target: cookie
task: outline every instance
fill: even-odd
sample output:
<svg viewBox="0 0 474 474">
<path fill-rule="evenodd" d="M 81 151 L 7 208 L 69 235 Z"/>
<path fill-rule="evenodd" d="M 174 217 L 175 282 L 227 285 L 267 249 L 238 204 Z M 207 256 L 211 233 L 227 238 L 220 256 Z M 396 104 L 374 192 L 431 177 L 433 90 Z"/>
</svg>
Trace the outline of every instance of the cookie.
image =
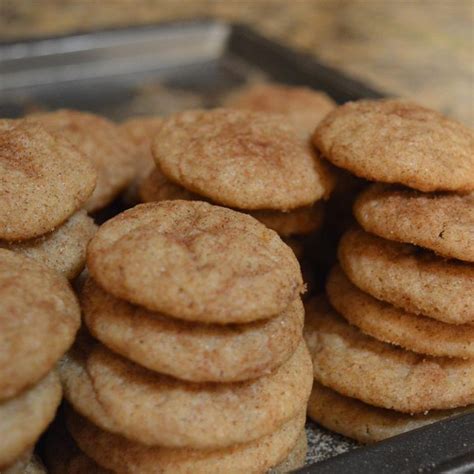
<svg viewBox="0 0 474 474">
<path fill-rule="evenodd" d="M 33 446 L 40 435 L 46 428 L 53 418 L 61 399 L 61 387 L 57 375 L 52 372 L 39 383 L 14 398 L 0 402 L 0 438 L 2 442 L 0 448 L 0 466 L 7 466 L 14 462 L 24 451 Z"/>
<path fill-rule="evenodd" d="M 354 439 L 362 443 L 374 443 L 435 422 L 473 409 L 469 407 L 459 409 L 435 411 L 414 415 L 400 413 L 382 408 L 375 407 L 364 403 L 354 398 L 346 397 L 326 387 L 315 381 L 308 405 L 308 416 L 321 425 L 330 430 Z"/>
<path fill-rule="evenodd" d="M 282 312 L 303 290 L 303 283 L 298 263 L 291 249 L 282 242 L 278 235 L 247 215 L 205 203 L 178 200 L 139 205 L 115 217 L 101 226 L 89 245 L 87 261 L 89 272 L 96 282 L 108 292 L 119 298 L 174 317 L 196 322 L 219 323 L 242 323 L 268 318 Z"/>
<path fill-rule="evenodd" d="M 313 136 L 313 142 L 325 158 L 337 166 L 343 168 L 360 177 L 385 183 L 398 183 L 423 192 L 446 191 L 467 191 L 474 190 L 474 132 L 467 127 L 434 111 L 409 102 L 395 99 L 386 100 L 364 100 L 346 103 L 329 114 L 318 126 Z"/>
<path fill-rule="evenodd" d="M 86 210 L 80 210 L 72 216 L 63 224 L 52 232 L 34 239 L 18 242 L 12 242 L 0 241 L 0 247 L 8 249 L 37 261 L 54 270 L 71 280 L 75 278 L 84 268 L 86 257 L 86 248 L 88 243 L 96 231 L 97 227 L 92 219 L 87 214 Z"/>
<path fill-rule="evenodd" d="M 53 230 L 65 221 L 84 204 L 94 190 L 96 173 L 90 161 L 71 144 L 61 136 L 50 134 L 40 126 L 23 120 L 0 120 L 0 203 L 0 239 L 9 241 L 35 238 Z"/>
<path fill-rule="evenodd" d="M 159 472 L 163 474 L 169 473 L 176 474 L 185 473 L 206 474 L 216 472 L 222 472 L 227 474 L 238 473 L 258 473 L 264 474 L 268 469 L 284 460 L 295 445 L 304 426 L 306 415 L 300 410 L 296 417 L 288 421 L 276 431 L 262 438 L 246 443 L 215 450 L 198 450 L 182 448 L 164 448 L 160 446 L 146 446 L 126 439 L 99 429 L 84 419 L 73 413 L 68 417 L 68 427 L 80 449 L 102 466 L 115 472 L 135 472 L 143 474 Z"/>
<path fill-rule="evenodd" d="M 155 167 L 154 161 L 151 152 L 151 144 L 154 138 L 158 134 L 163 122 L 163 118 L 155 116 L 139 116 L 128 119 L 120 125 L 121 130 L 123 131 L 136 147 L 137 151 L 135 155 L 136 178 L 139 183 L 146 178 Z"/>
<path fill-rule="evenodd" d="M 346 396 L 356 398 L 368 404 L 407 413 L 419 413 L 435 409 L 448 409 L 474 404 L 474 360 L 423 356 L 371 338 L 346 322 L 332 310 L 324 298 L 315 298 L 306 305 L 305 338 L 312 356 L 315 378 L 324 385 Z"/>
<path fill-rule="evenodd" d="M 450 193 L 425 194 L 410 190 L 393 186 L 377 184 L 372 186 L 360 195 L 354 206 L 354 213 L 359 223 L 366 231 L 387 239 L 416 245 L 430 249 L 442 256 L 470 262 L 474 262 L 474 194 L 458 195 Z"/>
<path fill-rule="evenodd" d="M 79 150 L 91 160 L 97 171 L 97 185 L 93 194 L 84 207 L 90 212 L 95 212 L 105 207 L 132 181 L 135 171 L 134 162 L 136 157 L 135 150 L 128 139 L 115 124 L 103 117 L 90 113 L 64 109 L 46 113 L 42 113 L 29 116 L 28 120 L 40 123 L 48 130 L 59 134 L 70 141 Z"/>
<path fill-rule="evenodd" d="M 102 429 L 110 432 L 121 433 L 118 427 L 106 412 L 98 400 L 89 374 L 86 366 L 88 353 L 95 345 L 94 341 L 85 347 L 81 347 L 81 343 L 76 343 L 72 349 L 63 357 L 58 365 L 58 372 L 64 392 L 64 397 L 81 416 L 86 418 Z"/>
<path fill-rule="evenodd" d="M 250 111 L 225 109 L 186 111 L 166 119 L 152 146 L 152 151 L 156 163 L 167 178 L 193 192 L 206 197 L 217 203 L 230 207 L 249 210 L 263 209 L 288 210 L 309 205 L 322 198 L 328 197 L 333 185 L 333 179 L 329 169 L 298 136 L 294 128 L 282 121 L 281 117 Z"/>
<path fill-rule="evenodd" d="M 326 288 L 328 297 L 333 307 L 351 324 L 355 325 L 365 333 L 379 340 L 400 346 L 406 349 L 419 353 L 434 356 L 447 357 L 474 358 L 474 325 L 465 324 L 461 325 L 448 324 L 429 318 L 412 314 L 376 299 L 360 290 L 351 283 L 340 267 L 336 266 L 332 270 L 329 275 Z"/>
<path fill-rule="evenodd" d="M 452 260 L 448 261 L 411 245 L 389 241 L 367 233 L 359 229 L 353 229 L 345 234 L 340 241 L 338 252 L 339 260 L 344 271 L 351 281 L 362 290 L 378 299 L 383 300 L 414 314 L 428 316 L 443 322 L 454 324 L 474 323 L 474 265 Z"/>
<path fill-rule="evenodd" d="M 276 231 L 280 236 L 303 235 L 309 234 L 320 228 L 323 222 L 324 214 L 324 207 L 322 203 L 317 203 L 312 206 L 301 207 L 287 212 L 268 210 L 249 211 L 248 213 L 269 228 Z M 189 192 L 184 188 L 169 181 L 156 167 L 142 183 L 139 189 L 140 198 L 142 202 L 159 202 L 165 200 L 173 200 L 178 199 L 203 201 L 202 197 L 194 193 Z"/>
<path fill-rule="evenodd" d="M 129 438 L 148 445 L 158 445 L 172 447 L 190 447 L 198 449 L 212 449 L 250 441 L 271 433 L 297 414 L 306 403 L 311 389 L 312 381 L 311 361 L 306 346 L 302 342 L 292 357 L 272 373 L 255 380 L 231 384 L 190 384 L 148 371 L 98 345 L 87 360 L 87 367 L 99 402 L 121 431 Z"/>
<path fill-rule="evenodd" d="M 267 374 L 290 358 L 301 341 L 304 317 L 304 309 L 300 299 L 295 300 L 284 312 L 272 319 L 241 325 L 219 326 L 188 323 L 152 312 L 118 299 L 107 293 L 90 279 L 85 284 L 81 297 L 81 305 L 85 322 L 93 336 L 97 338 L 112 350 L 146 368 L 184 380 L 196 382 L 233 382 L 255 378 Z"/>
<path fill-rule="evenodd" d="M 267 474 L 282 474 L 292 472 L 297 469 L 304 467 L 308 448 L 307 437 L 304 428 L 301 432 L 293 449 L 285 460 L 281 463 L 269 470 Z"/>
<path fill-rule="evenodd" d="M 336 104 L 326 93 L 312 89 L 308 87 L 294 86 L 279 84 L 264 83 L 250 85 L 231 95 L 225 102 L 227 107 L 284 115 L 286 119 L 290 122 L 303 138 L 307 138 L 313 133 L 316 126 L 329 112 L 335 108 Z"/>
<path fill-rule="evenodd" d="M 80 310 L 74 294 L 66 279 L 32 260 L 5 249 L 0 249 L 0 400 L 11 397 L 46 375 L 72 343 L 80 323 Z"/>
</svg>

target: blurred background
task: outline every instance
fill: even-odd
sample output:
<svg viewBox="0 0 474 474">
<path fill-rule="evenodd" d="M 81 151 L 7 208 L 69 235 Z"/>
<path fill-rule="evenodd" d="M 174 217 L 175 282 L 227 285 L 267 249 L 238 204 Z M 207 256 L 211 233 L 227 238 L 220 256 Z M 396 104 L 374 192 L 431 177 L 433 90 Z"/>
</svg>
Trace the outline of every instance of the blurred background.
<svg viewBox="0 0 474 474">
<path fill-rule="evenodd" d="M 449 114 L 472 126 L 474 122 L 474 0 L 255 0 L 251 1 L 175 0 L 0 0 L 0 40 L 12 40 L 136 24 L 146 24 L 171 20 L 210 17 L 248 24 L 266 36 L 297 49 L 314 55 L 325 63 L 338 68 L 384 92 L 411 98 Z"/>
</svg>

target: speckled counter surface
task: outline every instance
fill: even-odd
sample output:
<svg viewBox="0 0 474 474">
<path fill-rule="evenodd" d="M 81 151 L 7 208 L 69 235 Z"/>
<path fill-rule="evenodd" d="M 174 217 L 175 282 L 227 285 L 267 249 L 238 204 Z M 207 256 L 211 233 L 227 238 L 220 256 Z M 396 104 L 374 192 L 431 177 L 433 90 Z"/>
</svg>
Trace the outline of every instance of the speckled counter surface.
<svg viewBox="0 0 474 474">
<path fill-rule="evenodd" d="M 474 0 L 218 0 L 0 0 L 0 38 L 7 39 L 56 34 L 114 26 L 207 16 L 248 23 L 267 36 L 318 56 L 323 61 L 390 93 L 412 98 L 458 118 L 468 124 L 474 125 Z"/>
</svg>

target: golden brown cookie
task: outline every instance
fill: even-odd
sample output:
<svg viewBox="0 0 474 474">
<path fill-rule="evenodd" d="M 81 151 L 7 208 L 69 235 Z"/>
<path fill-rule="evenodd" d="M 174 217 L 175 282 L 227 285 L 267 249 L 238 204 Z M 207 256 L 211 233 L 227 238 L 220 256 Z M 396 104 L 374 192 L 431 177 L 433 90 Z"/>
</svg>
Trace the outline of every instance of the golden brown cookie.
<svg viewBox="0 0 474 474">
<path fill-rule="evenodd" d="M 333 179 L 329 169 L 298 136 L 296 130 L 282 121 L 280 117 L 262 113 L 241 110 L 215 109 L 210 111 L 198 110 L 184 112 L 173 116 L 165 121 L 152 146 L 152 153 L 157 164 L 166 177 L 187 189 L 228 207 L 251 210 L 262 209 L 288 210 L 309 205 L 322 198 L 328 196 L 333 186 Z"/>
<path fill-rule="evenodd" d="M 134 162 L 136 157 L 134 148 L 128 139 L 115 124 L 103 117 L 90 113 L 64 109 L 46 113 L 42 113 L 29 116 L 28 120 L 41 123 L 47 130 L 57 133 L 66 138 L 91 160 L 97 171 L 97 185 L 92 196 L 87 202 L 85 206 L 89 212 L 97 211 L 108 205 L 132 180 L 134 176 Z"/>
<path fill-rule="evenodd" d="M 159 446 L 146 446 L 126 439 L 99 429 L 84 419 L 71 412 L 67 420 L 69 429 L 80 449 L 102 466 L 115 472 L 125 472 L 145 474 L 159 472 L 163 474 L 178 474 L 182 473 L 205 474 L 220 472 L 228 474 L 246 473 L 250 474 L 254 473 L 263 474 L 270 468 L 278 464 L 288 456 L 298 439 L 305 422 L 305 413 L 300 410 L 298 414 L 277 430 L 262 438 L 243 444 L 234 445 L 223 449 L 205 450 L 198 450 L 183 448 L 166 448 Z"/>
<path fill-rule="evenodd" d="M 356 398 L 371 405 L 407 413 L 419 413 L 435 409 L 448 409 L 474 404 L 474 360 L 424 356 L 384 343 L 365 335 L 355 327 L 351 326 L 332 309 L 324 298 L 315 298 L 308 303 L 306 307 L 305 338 L 312 356 L 315 378 L 324 385 L 346 396 Z"/>
<path fill-rule="evenodd" d="M 30 239 L 54 230 L 80 208 L 93 192 L 96 179 L 96 173 L 91 162 L 67 140 L 56 134 L 51 134 L 39 125 L 30 123 L 24 120 L 0 120 L 0 239 L 12 241 Z"/>
<path fill-rule="evenodd" d="M 453 260 L 448 261 L 408 244 L 403 244 L 389 241 L 367 233 L 359 229 L 353 229 L 345 234 L 340 241 L 338 255 L 342 268 L 351 281 L 362 290 L 379 299 L 390 303 L 411 313 L 428 316 L 443 322 L 454 324 L 474 323 L 474 265 Z"/>
<path fill-rule="evenodd" d="M 72 343 L 80 323 L 80 310 L 74 294 L 66 279 L 53 271 L 32 260 L 5 249 L 0 249 L 0 400 L 11 397 L 46 375 Z"/>
<path fill-rule="evenodd" d="M 359 223 L 366 231 L 387 239 L 402 242 L 409 243 L 430 249 L 443 256 L 470 262 L 474 262 L 474 194 L 458 195 L 450 193 L 426 194 L 406 189 L 387 185 L 377 184 L 372 186 L 360 195 L 354 206 L 354 213 Z"/>
<path fill-rule="evenodd" d="M 302 86 L 291 86 L 280 84 L 263 83 L 246 86 L 226 99 L 226 106 L 229 107 L 283 115 L 298 131 L 303 138 L 308 138 L 313 132 L 317 125 L 329 112 L 335 108 L 336 104 L 326 93 Z"/>
<path fill-rule="evenodd" d="M 364 100 L 348 103 L 331 112 L 318 126 L 313 136 L 313 142 L 323 156 L 336 165 L 366 179 L 388 183 L 398 183 L 424 192 L 443 191 L 467 191 L 474 190 L 474 132 L 467 127 L 434 111 L 406 101 L 394 99 L 386 100 Z"/>
<path fill-rule="evenodd" d="M 465 324 L 461 325 L 447 324 L 434 319 L 409 313 L 374 298 L 368 294 L 363 292 L 351 283 L 340 267 L 336 266 L 332 270 L 329 275 L 326 288 L 328 297 L 333 307 L 351 324 L 355 325 L 365 333 L 381 341 L 397 345 L 418 353 L 436 356 L 441 356 L 467 358 L 474 358 L 474 325 Z"/>
<path fill-rule="evenodd" d="M 286 459 L 282 462 L 268 471 L 268 474 L 283 474 L 287 473 L 292 472 L 297 469 L 302 468 L 305 464 L 308 447 L 307 437 L 304 428 L 300 434 L 295 445 L 290 453 Z"/>
<path fill-rule="evenodd" d="M 414 415 L 406 414 L 369 405 L 354 398 L 346 397 L 326 387 L 315 381 L 308 405 L 308 416 L 321 425 L 330 430 L 354 439 L 362 443 L 374 443 L 397 435 L 473 409 L 473 407 L 449 410 L 440 410 Z"/>
<path fill-rule="evenodd" d="M 233 382 L 256 378 L 269 373 L 290 358 L 301 340 L 304 316 L 304 309 L 300 299 L 295 300 L 284 312 L 274 318 L 254 323 L 220 326 L 188 323 L 149 311 L 116 298 L 102 290 L 92 279 L 88 279 L 81 294 L 81 306 L 85 321 L 92 335 L 101 341 L 112 350 L 146 368 L 181 379 L 196 382 Z"/>
<path fill-rule="evenodd" d="M 298 413 L 306 403 L 311 389 L 312 379 L 311 360 L 303 341 L 294 354 L 287 362 L 270 374 L 254 380 L 231 384 L 190 384 L 146 370 L 114 354 L 102 346 L 95 347 L 87 361 L 87 370 L 90 375 L 98 400 L 120 430 L 129 438 L 145 444 L 173 447 L 190 447 L 198 449 L 212 449 L 250 441 L 273 432 Z"/>
<path fill-rule="evenodd" d="M 333 268 L 329 275 L 326 287 L 327 294 L 332 305 L 347 321 L 357 327 L 363 332 L 381 341 L 390 343 L 421 354 L 443 357 L 449 357 L 474 358 L 474 325 L 464 324 L 447 324 L 435 319 L 415 315 L 379 300 L 360 290 L 349 280 L 339 266 Z"/>
<path fill-rule="evenodd" d="M 46 428 L 53 418 L 61 399 L 61 387 L 57 375 L 53 371 L 36 385 L 13 398 L 0 402 L 0 437 L 2 441 L 0 445 L 0 467 L 10 465 L 29 448 L 33 446 L 40 435 Z"/>
<path fill-rule="evenodd" d="M 320 202 L 313 205 L 294 209 L 288 212 L 277 211 L 273 210 L 260 210 L 246 212 L 271 229 L 276 231 L 280 236 L 303 235 L 309 234 L 320 228 L 323 222 L 324 214 L 324 205 Z M 189 192 L 185 188 L 170 182 L 156 167 L 142 183 L 139 189 L 140 198 L 142 202 L 159 202 L 165 200 L 173 200 L 178 199 L 199 201 L 206 200 L 194 193 Z"/>
<path fill-rule="evenodd" d="M 90 274 L 99 285 L 116 297 L 177 318 L 198 322 L 221 323 L 242 323 L 268 318 L 282 312 L 304 289 L 298 263 L 291 249 L 282 242 L 278 235 L 247 215 L 206 203 L 177 200 L 138 205 L 103 224 L 89 244 L 87 261 Z"/>
<path fill-rule="evenodd" d="M 86 210 L 82 210 L 77 212 L 58 228 L 52 232 L 36 238 L 19 242 L 12 242 L 0 241 L 0 247 L 8 249 L 37 261 L 54 270 L 71 280 L 75 278 L 84 268 L 86 257 L 86 248 L 88 243 L 98 228 L 94 223 L 93 219 L 88 216 Z"/>
<path fill-rule="evenodd" d="M 163 118 L 155 116 L 139 116 L 128 119 L 119 126 L 137 148 L 135 156 L 136 179 L 139 182 L 146 178 L 155 167 L 154 161 L 151 152 L 151 145 L 154 138 L 159 132 L 163 122 Z"/>
</svg>

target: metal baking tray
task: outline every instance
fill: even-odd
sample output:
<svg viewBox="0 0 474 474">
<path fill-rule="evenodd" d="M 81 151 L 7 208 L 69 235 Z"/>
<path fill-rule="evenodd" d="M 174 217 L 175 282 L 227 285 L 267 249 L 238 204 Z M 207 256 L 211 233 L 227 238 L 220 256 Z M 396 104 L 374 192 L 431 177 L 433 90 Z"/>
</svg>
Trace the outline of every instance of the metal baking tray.
<svg viewBox="0 0 474 474">
<path fill-rule="evenodd" d="M 190 107 L 211 107 L 219 104 L 230 91 L 248 82 L 266 80 L 305 85 L 325 91 L 339 103 L 351 100 L 382 97 L 381 93 L 318 62 L 311 56 L 301 54 L 265 38 L 247 27 L 210 20 L 198 20 L 92 32 L 51 38 L 0 43 L 0 117 L 16 117 L 35 110 L 65 107 L 94 111 L 119 121 L 131 115 L 152 114 L 167 114 Z M 302 473 L 372 474 L 431 473 L 474 473 L 474 413 L 436 423 L 367 447 L 330 432 L 308 420 L 307 427 L 309 449 L 306 467 L 298 471 Z"/>
</svg>

